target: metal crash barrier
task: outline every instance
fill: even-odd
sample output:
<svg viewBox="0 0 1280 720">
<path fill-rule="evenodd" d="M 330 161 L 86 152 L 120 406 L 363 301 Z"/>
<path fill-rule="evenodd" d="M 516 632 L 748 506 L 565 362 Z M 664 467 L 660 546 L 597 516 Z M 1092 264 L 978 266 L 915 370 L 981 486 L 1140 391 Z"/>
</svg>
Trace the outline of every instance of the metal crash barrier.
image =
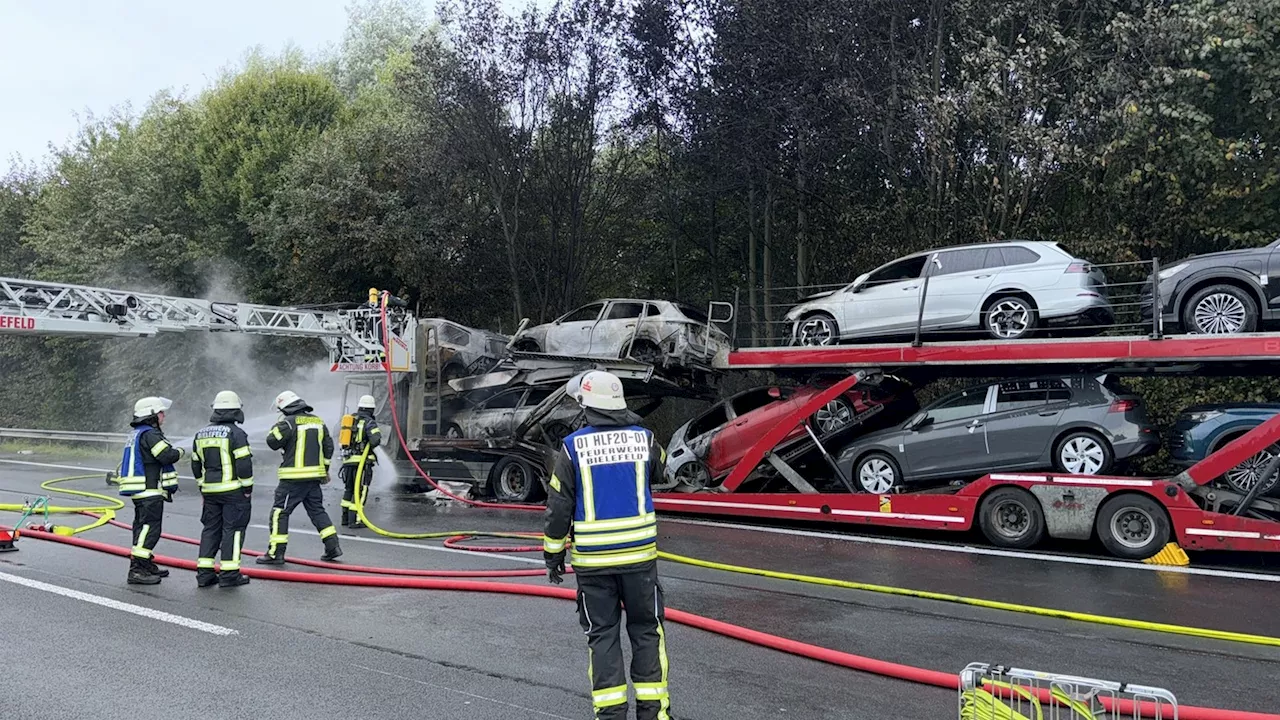
<svg viewBox="0 0 1280 720">
<path fill-rule="evenodd" d="M 1178 720 L 1178 706 L 1175 696 L 1167 689 L 971 662 L 961 673 L 958 706 L 960 720 L 1112 720 L 1150 718 L 1157 720 Z"/>
</svg>

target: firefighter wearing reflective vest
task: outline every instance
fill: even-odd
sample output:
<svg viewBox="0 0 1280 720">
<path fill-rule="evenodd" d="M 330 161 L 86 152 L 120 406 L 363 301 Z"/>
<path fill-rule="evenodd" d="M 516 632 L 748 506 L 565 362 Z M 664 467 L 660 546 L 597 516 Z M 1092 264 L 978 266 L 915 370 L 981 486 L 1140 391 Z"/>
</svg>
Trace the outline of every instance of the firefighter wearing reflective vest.
<svg viewBox="0 0 1280 720">
<path fill-rule="evenodd" d="M 348 421 L 345 417 L 341 435 L 341 448 L 343 463 L 340 471 L 344 485 L 344 493 L 342 503 L 342 526 L 357 528 L 365 527 L 358 517 L 356 489 L 359 488 L 359 500 L 362 504 L 373 474 L 377 460 L 374 450 L 381 445 L 381 431 L 374 417 L 377 401 L 370 395 L 364 395 L 359 399 L 356 414 Z"/>
<path fill-rule="evenodd" d="M 566 547 L 572 532 L 572 565 L 577 579 L 579 620 L 588 640 L 595 718 L 603 720 L 620 720 L 628 716 L 628 687 L 620 641 L 623 607 L 632 651 L 630 676 L 636 692 L 636 720 L 670 720 L 663 599 L 657 576 L 656 520 L 649 486 L 650 478 L 660 476 L 665 454 L 651 432 L 635 425 L 640 419 L 628 410 L 619 378 L 609 373 L 594 370 L 569 383 L 568 392 L 584 409 L 587 426 L 565 437 L 548 484 L 548 499 L 544 525 L 544 554 L 551 583 L 559 584 L 565 571 Z"/>
<path fill-rule="evenodd" d="M 164 502 L 171 502 L 171 494 L 178 490 L 178 477 L 174 465 L 182 458 L 183 450 L 170 444 L 160 429 L 167 411 L 173 403 L 164 397 L 146 397 L 135 402 L 129 438 L 124 449 L 120 467 L 118 488 L 120 495 L 132 498 L 134 507 L 133 540 L 127 584 L 157 585 L 170 572 L 157 567 L 152 554 L 162 532 Z"/>
<path fill-rule="evenodd" d="M 253 488 L 252 456 L 247 435 L 239 425 L 244 419 L 241 399 L 234 391 L 221 391 L 214 397 L 209 425 L 195 435 L 191 460 L 192 471 L 203 497 L 202 529 L 196 579 L 198 587 L 203 588 L 216 584 L 222 587 L 232 587 L 247 584 L 250 579 L 240 572 L 241 550 L 251 514 L 251 495 Z M 215 558 L 221 549 L 221 567 L 215 571 Z"/>
<path fill-rule="evenodd" d="M 277 473 L 278 481 L 270 517 L 269 551 L 255 561 L 260 564 L 284 565 L 288 538 L 288 525 L 290 514 L 301 503 L 324 543 L 323 561 L 334 560 L 342 554 L 336 530 L 325 510 L 321 485 L 329 482 L 329 462 L 334 452 L 333 438 L 323 420 L 312 414 L 313 408 L 291 391 L 284 391 L 276 397 L 275 406 L 282 416 L 268 434 L 266 441 L 270 449 L 282 451 L 283 461 Z"/>
</svg>

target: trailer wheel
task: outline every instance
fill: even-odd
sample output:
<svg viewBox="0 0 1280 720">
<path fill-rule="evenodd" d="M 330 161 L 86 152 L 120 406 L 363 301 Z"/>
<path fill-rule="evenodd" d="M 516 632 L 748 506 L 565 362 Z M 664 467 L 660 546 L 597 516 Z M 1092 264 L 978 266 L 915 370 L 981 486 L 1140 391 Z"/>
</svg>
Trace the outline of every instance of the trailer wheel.
<svg viewBox="0 0 1280 720">
<path fill-rule="evenodd" d="M 1115 556 L 1127 559 L 1141 560 L 1151 557 L 1161 550 L 1169 541 L 1171 529 L 1169 520 L 1164 508 L 1154 500 L 1144 495 L 1136 494 L 1126 494 L 1110 498 L 1101 506 L 1095 522 L 1097 533 L 1104 547 Z"/>
<path fill-rule="evenodd" d="M 540 484 L 532 467 L 521 459 L 514 457 L 503 457 L 492 468 L 489 475 L 489 484 L 497 500 L 503 502 L 523 503 L 535 500 L 539 496 Z"/>
<path fill-rule="evenodd" d="M 994 545 L 1007 548 L 1028 548 L 1038 543 L 1044 536 L 1046 526 L 1043 511 L 1039 503 L 1031 493 L 1019 487 L 1001 487 L 988 494 L 983 500 L 979 509 L 979 523 L 984 536 Z"/>
</svg>

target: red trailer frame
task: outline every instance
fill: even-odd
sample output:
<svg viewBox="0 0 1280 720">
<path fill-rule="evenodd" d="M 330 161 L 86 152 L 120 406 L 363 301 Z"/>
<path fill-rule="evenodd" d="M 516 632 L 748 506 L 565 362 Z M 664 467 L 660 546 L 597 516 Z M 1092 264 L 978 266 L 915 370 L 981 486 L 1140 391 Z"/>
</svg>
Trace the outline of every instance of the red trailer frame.
<svg viewBox="0 0 1280 720">
<path fill-rule="evenodd" d="M 964 531 L 973 528 L 989 494 L 1002 487 L 1018 487 L 1035 497 L 1043 511 L 1048 536 L 1086 540 L 1092 536 L 1098 509 L 1109 499 L 1126 494 L 1146 495 L 1164 508 L 1177 543 L 1185 549 L 1280 552 L 1280 522 L 1206 509 L 1240 504 L 1241 495 L 1206 487 L 1216 477 L 1280 440 L 1280 416 L 1269 420 L 1173 478 L 1160 479 L 1032 473 L 991 473 L 958 489 L 875 495 L 856 493 L 742 493 L 736 491 L 790 429 L 807 420 L 817 409 L 858 382 L 862 374 L 854 374 L 820 392 L 772 429 L 749 452 L 718 488 L 700 493 L 654 493 L 654 505 L 660 511 L 789 520 L 805 520 L 933 530 Z M 948 366 L 1003 363 L 1095 366 L 1118 363 L 1140 363 L 1148 367 L 1223 361 L 1259 364 L 1280 360 L 1280 333 L 1227 337 L 1188 336 L 1159 339 L 1139 337 L 1019 342 L 947 343 L 924 347 L 877 345 L 739 350 L 729 355 L 727 369 L 906 368 L 919 365 Z"/>
</svg>

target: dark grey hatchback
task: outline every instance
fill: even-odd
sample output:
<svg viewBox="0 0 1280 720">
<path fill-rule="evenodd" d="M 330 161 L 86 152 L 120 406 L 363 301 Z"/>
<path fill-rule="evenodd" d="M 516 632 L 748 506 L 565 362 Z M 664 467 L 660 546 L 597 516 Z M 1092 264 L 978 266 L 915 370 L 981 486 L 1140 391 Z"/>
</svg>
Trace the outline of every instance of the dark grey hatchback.
<svg viewBox="0 0 1280 720">
<path fill-rule="evenodd" d="M 962 390 L 939 400 L 895 428 L 862 436 L 840 453 L 839 466 L 862 490 L 871 493 L 896 492 L 906 483 L 978 477 L 990 472 L 1021 470 L 1056 470 L 1063 473 L 1094 475 L 1108 472 L 1116 462 L 1151 454 L 1159 448 L 1158 434 L 1147 416 L 1142 400 L 1110 376 L 1074 375 L 1008 380 Z"/>
</svg>

